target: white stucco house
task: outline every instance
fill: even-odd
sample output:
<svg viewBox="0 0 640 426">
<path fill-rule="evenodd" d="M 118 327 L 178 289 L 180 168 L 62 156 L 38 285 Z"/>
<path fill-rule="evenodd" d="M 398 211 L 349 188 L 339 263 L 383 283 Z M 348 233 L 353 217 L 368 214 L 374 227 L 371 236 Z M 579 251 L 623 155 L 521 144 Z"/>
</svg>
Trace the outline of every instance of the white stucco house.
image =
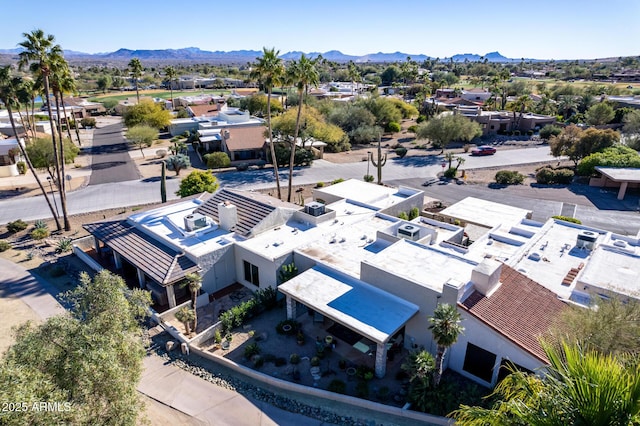
<svg viewBox="0 0 640 426">
<path fill-rule="evenodd" d="M 632 295 L 640 284 L 640 243 L 637 238 L 625 237 L 552 219 L 544 223 L 531 220 L 529 211 L 469 198 L 443 212 L 444 222 L 420 216 L 410 221 L 400 220 L 397 215 L 423 205 L 423 192 L 409 188 L 393 188 L 352 180 L 314 190 L 315 201 L 299 207 L 258 193 L 224 189 L 125 217 L 83 225 L 93 236 L 92 247 L 153 292 L 158 305 L 175 306 L 180 294 L 177 285 L 187 273 L 198 271 L 203 277 L 202 291 L 211 294 L 238 283 L 251 290 L 275 286 L 286 300 L 287 317 L 294 319 L 308 309 L 359 334 L 360 340 L 355 345 L 375 356 L 375 372 L 379 378 L 386 374 L 387 349 L 395 342 L 410 350 L 422 348 L 435 353 L 436 345 L 428 328 L 428 319 L 439 304 L 448 303 L 458 307 L 466 331 L 451 349 L 446 361 L 450 368 L 486 386 L 494 385 L 501 377 L 507 364 L 532 372 L 548 363 L 538 340 L 570 302 L 585 305 L 601 295 L 613 293 Z M 294 263 L 300 273 L 282 284 L 278 274 L 283 265 Z M 475 226 L 474 240 L 469 239 L 465 226 Z M 477 209 L 486 213 L 472 225 Z"/>
</svg>

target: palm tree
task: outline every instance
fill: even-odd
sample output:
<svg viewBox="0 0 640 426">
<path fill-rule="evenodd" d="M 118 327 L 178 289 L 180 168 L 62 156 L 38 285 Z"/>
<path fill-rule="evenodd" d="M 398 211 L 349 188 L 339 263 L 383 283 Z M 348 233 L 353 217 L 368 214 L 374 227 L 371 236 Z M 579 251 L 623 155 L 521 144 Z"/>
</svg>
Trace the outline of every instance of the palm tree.
<svg viewBox="0 0 640 426">
<path fill-rule="evenodd" d="M 138 58 L 132 58 L 128 64 L 128 66 L 130 73 L 135 85 L 137 100 L 138 104 L 140 102 L 139 95 L 138 83 L 138 79 L 142 76 L 143 68 L 142 64 Z"/>
<path fill-rule="evenodd" d="M 291 203 L 293 173 L 295 156 L 296 145 L 300 128 L 300 120 L 303 103 L 303 96 L 311 85 L 317 86 L 319 82 L 319 75 L 315 66 L 317 59 L 313 60 L 302 54 L 299 61 L 294 61 L 289 69 L 289 74 L 291 79 L 297 86 L 299 100 L 298 103 L 298 110 L 296 119 L 296 123 L 293 140 L 291 142 L 291 148 L 289 166 L 288 192 L 287 201 Z"/>
<path fill-rule="evenodd" d="M 41 181 L 28 156 L 23 145 L 20 142 L 13 115 L 13 105 L 18 106 L 18 93 L 23 82 L 21 78 L 11 76 L 11 70 L 10 66 L 0 67 L 0 99 L 7 109 L 8 114 L 12 129 L 18 141 L 18 145 L 28 167 L 35 179 L 48 205 L 56 224 L 58 232 L 62 229 L 56 212 Z M 26 134 L 26 128 L 24 128 Z"/>
<path fill-rule="evenodd" d="M 285 75 L 285 69 L 281 58 L 278 57 L 279 53 L 275 48 L 269 49 L 264 47 L 262 56 L 253 66 L 251 73 L 251 78 L 260 82 L 267 93 L 267 123 L 271 157 L 276 181 L 278 199 L 281 199 L 281 193 L 278 167 L 273 139 L 273 134 L 271 124 L 271 101 L 272 89 L 282 81 Z"/>
<path fill-rule="evenodd" d="M 578 345 L 572 345 L 562 342 L 558 347 L 542 344 L 550 364 L 542 378 L 515 370 L 498 385 L 493 393 L 496 401 L 491 408 L 472 407 L 463 405 L 452 414 L 457 424 L 470 426 L 481 425 L 542 425 L 546 426 L 565 425 L 636 425 L 640 420 L 640 364 L 637 358 L 626 355 L 617 356 L 593 351 L 586 351 Z"/>
<path fill-rule="evenodd" d="M 420 380 L 429 383 L 436 366 L 433 356 L 427 351 L 424 350 L 419 352 L 414 352 L 409 355 L 407 362 L 401 365 L 401 369 L 409 375 L 410 381 Z"/>
<path fill-rule="evenodd" d="M 172 109 L 173 107 L 173 97 L 172 86 L 173 80 L 174 82 L 177 77 L 177 73 L 175 68 L 171 66 L 167 66 L 164 70 L 167 80 L 168 78 L 171 96 L 172 104 Z"/>
<path fill-rule="evenodd" d="M 196 316 L 194 311 L 187 306 L 184 306 L 177 311 L 176 310 L 175 316 L 177 320 L 183 323 L 185 328 L 185 332 L 187 336 L 191 334 L 191 329 L 190 324 L 195 320 Z M 195 326 L 194 329 L 195 331 Z"/>
<path fill-rule="evenodd" d="M 181 286 L 182 287 L 188 287 L 191 293 L 191 297 L 192 307 L 194 313 L 193 326 L 195 332 L 197 328 L 197 299 L 200 290 L 202 286 L 202 277 L 196 273 L 192 273 L 185 276 L 185 280 Z"/>
<path fill-rule="evenodd" d="M 448 304 L 439 304 L 434 311 L 433 316 L 429 318 L 431 324 L 429 328 L 437 345 L 436 362 L 437 367 L 434 374 L 434 385 L 438 387 L 443 371 L 444 360 L 447 349 L 453 345 L 457 340 L 460 334 L 464 331 L 464 327 L 460 325 L 461 317 L 455 306 Z"/>
<path fill-rule="evenodd" d="M 19 55 L 19 69 L 23 69 L 27 64 L 34 75 L 42 80 L 45 98 L 48 111 L 50 125 L 52 130 L 52 138 L 56 178 L 60 195 L 64 221 L 64 229 L 68 231 L 71 227 L 66 212 L 66 198 L 64 194 L 64 190 L 61 184 L 63 177 L 60 170 L 60 159 L 54 133 L 55 128 L 52 116 L 49 79 L 52 69 L 53 62 L 58 61 L 62 56 L 62 50 L 60 46 L 54 43 L 55 39 L 53 35 L 44 35 L 43 30 L 37 29 L 29 33 L 22 33 L 26 40 L 18 44 L 24 49 Z"/>
</svg>

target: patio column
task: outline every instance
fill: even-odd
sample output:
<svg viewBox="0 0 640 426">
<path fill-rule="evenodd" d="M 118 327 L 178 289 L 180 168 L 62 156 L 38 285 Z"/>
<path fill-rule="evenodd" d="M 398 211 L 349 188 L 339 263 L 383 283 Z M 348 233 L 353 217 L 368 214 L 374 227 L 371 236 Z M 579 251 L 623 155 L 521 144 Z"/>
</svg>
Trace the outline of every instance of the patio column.
<svg viewBox="0 0 640 426">
<path fill-rule="evenodd" d="M 101 248 L 99 243 L 99 239 L 98 238 L 94 236 L 93 241 L 94 239 L 94 248 L 97 254 L 101 257 Z"/>
<path fill-rule="evenodd" d="M 287 318 L 288 319 L 295 319 L 296 317 L 296 302 L 294 299 L 287 295 L 286 298 Z"/>
<path fill-rule="evenodd" d="M 122 262 L 120 254 L 115 251 L 113 251 L 114 263 L 116 269 L 122 269 Z"/>
<path fill-rule="evenodd" d="M 174 290 L 173 285 L 167 285 L 165 289 L 166 289 L 167 298 L 168 300 L 169 308 L 173 308 L 177 306 Z"/>
<path fill-rule="evenodd" d="M 375 363 L 375 373 L 376 377 L 381 378 L 385 377 L 386 371 L 386 367 L 387 345 L 384 343 L 378 343 L 377 345 Z"/>
<path fill-rule="evenodd" d="M 617 198 L 619 200 L 623 200 L 627 189 L 628 183 L 627 181 L 626 181 L 621 182 L 621 183 Z"/>
<path fill-rule="evenodd" d="M 137 272 L 137 276 L 140 288 L 144 290 L 146 282 L 145 278 L 144 273 L 140 268 L 136 268 Z"/>
</svg>

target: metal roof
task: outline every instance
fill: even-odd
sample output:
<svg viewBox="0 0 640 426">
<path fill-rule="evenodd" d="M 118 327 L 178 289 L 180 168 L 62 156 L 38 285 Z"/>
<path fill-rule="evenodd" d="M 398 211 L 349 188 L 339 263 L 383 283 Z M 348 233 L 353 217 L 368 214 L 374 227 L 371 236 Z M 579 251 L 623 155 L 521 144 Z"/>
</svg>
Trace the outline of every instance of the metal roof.
<svg viewBox="0 0 640 426">
<path fill-rule="evenodd" d="M 153 280 L 164 286 L 172 284 L 184 278 L 186 274 L 197 272 L 199 268 L 194 262 L 181 253 L 155 240 L 136 228 L 125 220 L 113 220 L 82 225 L 85 229 L 136 267 L 140 269 Z"/>
</svg>

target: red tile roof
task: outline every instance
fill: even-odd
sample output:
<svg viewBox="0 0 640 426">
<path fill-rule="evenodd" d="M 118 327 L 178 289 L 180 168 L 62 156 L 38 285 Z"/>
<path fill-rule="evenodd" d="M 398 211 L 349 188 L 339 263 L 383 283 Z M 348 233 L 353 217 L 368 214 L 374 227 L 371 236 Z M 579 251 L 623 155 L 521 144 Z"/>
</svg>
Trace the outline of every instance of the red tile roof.
<svg viewBox="0 0 640 426">
<path fill-rule="evenodd" d="M 554 321 L 567 306 L 565 302 L 558 299 L 557 295 L 509 266 L 503 265 L 500 279 L 501 285 L 491 296 L 487 297 L 476 291 L 457 305 L 543 362 L 549 362 L 538 340 L 540 336 L 547 332 Z"/>
<path fill-rule="evenodd" d="M 230 137 L 226 142 L 227 149 L 230 151 L 236 151 L 258 149 L 262 149 L 265 143 L 265 138 L 264 133 L 266 129 L 262 126 L 252 126 L 246 127 L 228 128 Z"/>
<path fill-rule="evenodd" d="M 216 104 L 213 105 L 205 104 L 203 105 L 191 105 L 188 107 L 191 111 L 194 117 L 209 116 L 216 116 L 218 113 L 218 105 Z"/>
</svg>

